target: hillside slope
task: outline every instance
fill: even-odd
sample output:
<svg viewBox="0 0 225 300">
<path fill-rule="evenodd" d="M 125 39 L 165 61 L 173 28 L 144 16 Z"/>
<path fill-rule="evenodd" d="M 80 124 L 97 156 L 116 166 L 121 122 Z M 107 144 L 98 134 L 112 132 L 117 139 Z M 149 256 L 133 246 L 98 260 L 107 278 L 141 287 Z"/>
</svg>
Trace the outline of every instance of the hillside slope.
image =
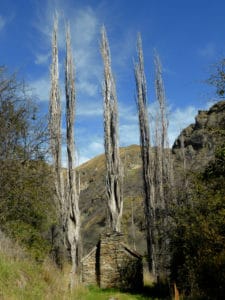
<svg viewBox="0 0 225 300">
<path fill-rule="evenodd" d="M 175 172 L 175 180 L 179 181 L 180 177 L 180 173 L 183 169 L 184 157 L 186 166 L 188 170 L 196 171 L 201 169 L 213 158 L 216 147 L 225 141 L 225 101 L 220 101 L 214 105 L 207 111 L 200 111 L 196 117 L 195 124 L 192 124 L 183 130 L 175 142 L 172 149 Z M 105 187 L 105 159 L 103 154 L 80 166 L 79 169 L 81 185 L 80 204 L 82 219 L 82 234 L 83 238 L 84 254 L 86 254 L 96 243 L 100 234 L 104 229 L 106 225 L 106 216 L 107 212 L 106 208 Z M 124 169 L 124 187 L 123 191 L 124 197 L 124 208 L 122 230 L 127 236 L 127 243 L 136 248 L 142 254 L 146 253 L 146 248 L 144 235 L 145 223 L 144 219 L 143 196 L 142 167 L 140 147 L 135 145 L 119 149 Z"/>
<path fill-rule="evenodd" d="M 105 176 L 106 172 L 105 165 L 105 159 L 104 155 L 100 155 L 79 167 L 81 187 L 80 204 L 82 219 L 82 230 L 84 250 L 84 254 L 88 252 L 97 242 L 99 235 L 106 225 L 106 217 L 107 211 L 106 207 L 105 186 Z M 128 234 L 129 244 L 138 245 L 138 250 L 143 251 L 145 249 L 144 228 L 143 209 L 142 204 L 142 188 L 141 165 L 140 147 L 136 145 L 132 145 L 125 148 L 121 148 L 120 151 L 123 167 L 124 177 L 124 186 L 123 190 L 124 196 L 124 209 L 122 229 L 125 234 Z M 132 213 L 133 215 L 133 226 L 132 224 Z"/>
</svg>

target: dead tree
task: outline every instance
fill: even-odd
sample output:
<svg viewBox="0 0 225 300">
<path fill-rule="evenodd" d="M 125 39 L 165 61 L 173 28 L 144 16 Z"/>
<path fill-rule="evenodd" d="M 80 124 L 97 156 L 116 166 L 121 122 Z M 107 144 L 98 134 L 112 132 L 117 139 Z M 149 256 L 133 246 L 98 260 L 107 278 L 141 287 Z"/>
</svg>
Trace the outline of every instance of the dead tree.
<svg viewBox="0 0 225 300">
<path fill-rule="evenodd" d="M 142 47 L 142 42 L 139 34 L 137 43 L 138 61 L 135 65 L 136 94 L 136 99 L 138 111 L 139 120 L 140 138 L 141 152 L 143 168 L 144 198 L 144 202 L 146 225 L 146 233 L 147 247 L 149 262 L 149 268 L 155 275 L 155 256 L 154 233 L 154 196 L 153 173 L 151 156 L 150 149 L 150 133 L 148 113 L 147 96 L 147 92 L 145 75 L 144 68 L 144 63 Z"/>
<path fill-rule="evenodd" d="M 112 229 L 116 231 L 120 232 L 121 228 L 121 221 L 123 208 L 122 187 L 122 178 L 121 165 L 119 153 L 118 122 L 118 107 L 117 100 L 115 83 L 111 68 L 111 63 L 110 52 L 105 28 L 103 26 L 101 34 L 102 37 L 101 42 L 101 52 L 104 64 L 104 84 L 103 88 L 104 106 L 104 141 L 106 161 L 106 167 L 107 171 L 106 180 L 106 188 L 107 200 L 109 219 L 109 224 Z"/>
<path fill-rule="evenodd" d="M 168 238 L 169 218 L 169 208 L 172 202 L 172 198 L 173 186 L 172 187 L 173 177 L 172 162 L 171 153 L 169 148 L 168 131 L 168 121 L 166 107 L 166 102 L 165 91 L 162 76 L 162 69 L 159 55 L 155 52 L 154 58 L 155 68 L 155 82 L 156 96 L 159 106 L 159 111 L 156 122 L 155 129 L 155 134 L 156 138 L 155 140 L 154 163 L 154 180 L 153 180 L 155 187 L 154 189 L 155 193 L 155 232 L 156 272 L 158 278 L 164 279 L 168 276 L 169 264 L 169 242 Z"/>
<path fill-rule="evenodd" d="M 64 254 L 65 246 L 64 248 L 65 242 L 64 238 L 65 226 L 65 202 L 64 185 L 62 169 L 62 162 L 61 143 L 62 145 L 61 136 L 61 109 L 60 96 L 59 81 L 58 58 L 58 47 L 57 43 L 58 27 L 58 20 L 55 16 L 54 22 L 52 38 L 52 53 L 51 76 L 51 89 L 50 93 L 49 114 L 49 123 L 50 141 L 51 151 L 53 163 L 53 170 L 55 190 L 55 201 L 57 209 L 59 222 L 59 227 L 54 229 L 53 236 L 55 236 L 53 242 L 54 246 L 55 258 L 58 264 L 62 264 Z"/>
<path fill-rule="evenodd" d="M 70 29 L 67 25 L 66 32 L 66 49 L 65 72 L 65 82 L 66 104 L 66 117 L 67 139 L 67 146 L 68 168 L 68 182 L 67 205 L 66 221 L 67 237 L 67 241 L 69 246 L 72 265 L 71 278 L 71 287 L 73 287 L 75 280 L 75 275 L 78 275 L 78 271 L 80 254 L 79 252 L 80 248 L 80 222 L 79 199 L 79 195 L 76 188 L 75 153 L 74 128 L 75 112 L 75 106 L 76 102 L 75 95 L 75 84 L 74 65 L 71 46 L 71 42 Z"/>
</svg>

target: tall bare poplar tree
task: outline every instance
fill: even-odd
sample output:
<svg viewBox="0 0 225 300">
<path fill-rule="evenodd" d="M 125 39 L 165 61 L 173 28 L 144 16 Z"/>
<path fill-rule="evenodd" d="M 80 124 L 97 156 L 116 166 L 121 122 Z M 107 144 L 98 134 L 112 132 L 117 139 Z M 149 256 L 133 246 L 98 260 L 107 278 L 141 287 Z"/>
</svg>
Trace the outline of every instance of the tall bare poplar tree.
<svg viewBox="0 0 225 300">
<path fill-rule="evenodd" d="M 154 58 L 155 68 L 155 82 L 156 96 L 159 106 L 159 112 L 157 117 L 155 129 L 156 133 L 154 157 L 154 180 L 155 189 L 154 187 L 155 195 L 155 233 L 156 271 L 157 276 L 162 279 L 166 279 L 168 271 L 169 257 L 169 251 L 168 228 L 169 204 L 172 199 L 172 164 L 171 155 L 169 147 L 168 134 L 168 122 L 166 108 L 166 102 L 165 91 L 162 76 L 162 69 L 159 55 L 155 52 Z"/>
<path fill-rule="evenodd" d="M 49 122 L 50 140 L 51 150 L 53 162 L 53 170 L 55 190 L 55 200 L 57 208 L 59 220 L 59 230 L 57 230 L 55 242 L 58 245 L 54 245 L 56 249 L 56 260 L 60 265 L 63 253 L 57 253 L 65 250 L 63 250 L 65 243 L 64 239 L 65 225 L 65 203 L 64 186 L 61 160 L 62 162 L 61 143 L 62 145 L 61 136 L 61 109 L 60 96 L 59 81 L 58 58 L 58 47 L 57 43 L 58 27 L 58 20 L 57 15 L 54 19 L 54 22 L 52 38 L 52 54 L 51 77 L 51 89 L 50 93 L 49 116 Z"/>
<path fill-rule="evenodd" d="M 136 94 L 136 99 L 138 110 L 139 120 L 140 136 L 141 152 L 143 167 L 144 196 L 144 202 L 146 225 L 146 230 L 147 248 L 149 260 L 149 268 L 155 275 L 155 258 L 154 235 L 154 195 L 153 174 L 152 163 L 150 153 L 150 132 L 148 115 L 147 98 L 147 92 L 145 75 L 144 68 L 144 61 L 143 56 L 141 36 L 139 34 L 137 45 L 138 57 L 138 61 L 135 65 Z"/>
<path fill-rule="evenodd" d="M 69 246 L 72 264 L 71 279 L 71 287 L 73 287 L 75 280 L 75 276 L 78 272 L 79 261 L 80 255 L 79 251 L 80 247 L 80 220 L 79 201 L 79 197 L 76 186 L 75 159 L 75 152 L 74 131 L 75 109 L 75 86 L 74 65 L 71 47 L 71 42 L 70 29 L 68 24 L 66 31 L 66 50 L 65 73 L 65 82 L 66 104 L 66 114 L 67 136 L 67 145 L 68 167 L 68 182 L 67 205 L 67 218 L 66 222 L 67 228 L 67 238 Z"/>
<path fill-rule="evenodd" d="M 109 218 L 110 227 L 114 230 L 120 232 L 121 228 L 121 221 L 123 208 L 122 187 L 122 182 L 121 165 L 119 153 L 118 128 L 118 107 L 117 100 L 115 83 L 111 68 L 111 64 L 110 51 L 109 47 L 105 28 L 103 26 L 101 33 L 102 38 L 101 43 L 101 51 L 104 64 L 104 85 L 103 89 L 104 101 L 104 142 L 105 146 L 106 166 L 107 170 L 106 181 L 106 185 L 107 199 Z"/>
</svg>

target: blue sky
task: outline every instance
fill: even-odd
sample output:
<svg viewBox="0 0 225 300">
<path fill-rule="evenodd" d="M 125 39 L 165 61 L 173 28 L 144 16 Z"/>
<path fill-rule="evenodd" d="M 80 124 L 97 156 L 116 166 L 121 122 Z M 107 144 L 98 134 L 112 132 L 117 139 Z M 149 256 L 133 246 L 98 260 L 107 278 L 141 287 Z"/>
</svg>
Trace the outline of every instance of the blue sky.
<svg viewBox="0 0 225 300">
<path fill-rule="evenodd" d="M 171 145 L 181 129 L 193 122 L 198 109 L 206 109 L 215 96 L 212 89 L 203 82 L 210 74 L 212 65 L 225 56 L 225 23 L 224 19 L 225 1 L 215 0 L 110 0 L 57 0 L 1 0 L 0 11 L 0 43 L 1 65 L 6 65 L 11 72 L 17 70 L 30 86 L 37 97 L 40 108 L 43 113 L 47 111 L 50 85 L 49 78 L 49 71 L 51 60 L 51 37 L 53 14 L 57 10 L 60 16 L 59 28 L 60 70 L 60 77 L 62 98 L 64 102 L 63 70 L 64 60 L 64 24 L 66 19 L 70 22 L 76 72 L 77 107 L 76 118 L 76 139 L 79 161 L 81 163 L 103 152 L 102 100 L 101 87 L 103 76 L 103 67 L 99 50 L 100 34 L 100 28 L 104 24 L 107 30 L 111 51 L 113 72 L 116 78 L 120 115 L 120 145 L 124 146 L 140 142 L 139 138 L 135 98 L 135 87 L 133 67 L 133 61 L 136 56 L 136 39 L 138 31 L 142 35 L 146 74 L 148 86 L 148 96 L 150 113 L 155 109 L 153 52 L 156 47 L 161 59 L 163 68 L 170 123 L 169 133 Z"/>
</svg>

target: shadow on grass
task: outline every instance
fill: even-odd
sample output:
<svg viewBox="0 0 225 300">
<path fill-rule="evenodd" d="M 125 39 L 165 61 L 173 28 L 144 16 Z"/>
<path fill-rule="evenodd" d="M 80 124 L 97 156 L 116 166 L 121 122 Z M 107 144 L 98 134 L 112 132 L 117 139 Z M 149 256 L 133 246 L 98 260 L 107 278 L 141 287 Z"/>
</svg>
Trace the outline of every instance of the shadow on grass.
<svg viewBox="0 0 225 300">
<path fill-rule="evenodd" d="M 139 294 L 140 294 L 144 297 L 148 297 L 154 299 L 171 299 L 170 289 L 168 285 L 169 284 L 156 283 L 151 286 L 144 286 L 142 290 Z"/>
<path fill-rule="evenodd" d="M 128 290 L 124 289 L 109 289 L 111 288 L 102 289 L 94 287 L 88 287 L 90 288 L 88 289 L 101 291 L 101 293 L 105 294 L 112 293 L 110 294 L 117 293 L 121 293 L 125 295 L 131 295 L 137 299 L 137 300 L 158 299 L 170 300 L 171 298 L 169 286 L 164 284 L 155 284 L 151 286 L 144 286 L 141 290 L 137 291 Z"/>
</svg>

